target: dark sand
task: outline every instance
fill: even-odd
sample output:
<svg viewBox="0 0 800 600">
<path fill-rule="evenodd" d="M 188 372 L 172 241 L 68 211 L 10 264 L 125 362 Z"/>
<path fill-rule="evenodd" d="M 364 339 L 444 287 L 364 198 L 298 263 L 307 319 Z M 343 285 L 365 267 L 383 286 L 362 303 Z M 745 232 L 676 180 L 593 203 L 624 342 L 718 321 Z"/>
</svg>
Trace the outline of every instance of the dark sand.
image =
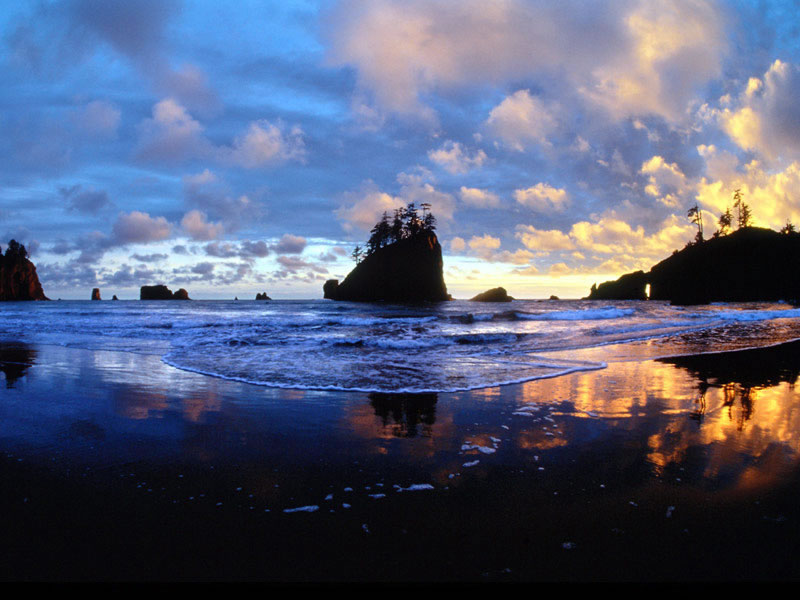
<svg viewBox="0 0 800 600">
<path fill-rule="evenodd" d="M 800 372 L 800 344 L 663 361 L 619 362 L 604 370 L 467 393 L 403 396 L 288 391 L 256 387 L 187 373 L 163 365 L 157 357 L 0 342 L 0 481 L 0 574 L 4 580 L 101 580 L 422 581 L 797 580 L 800 574 L 800 407 L 794 384 Z M 319 507 L 313 512 L 283 512 L 306 505 Z"/>
</svg>

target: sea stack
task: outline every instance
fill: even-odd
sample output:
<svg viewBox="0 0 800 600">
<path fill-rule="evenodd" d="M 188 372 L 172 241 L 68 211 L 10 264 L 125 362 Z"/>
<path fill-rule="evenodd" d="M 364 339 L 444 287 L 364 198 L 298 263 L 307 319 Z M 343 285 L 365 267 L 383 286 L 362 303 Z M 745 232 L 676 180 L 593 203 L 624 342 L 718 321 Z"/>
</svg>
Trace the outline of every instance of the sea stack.
<svg viewBox="0 0 800 600">
<path fill-rule="evenodd" d="M 154 286 L 142 286 L 140 289 L 140 300 L 189 300 L 188 292 L 182 288 L 174 293 L 165 285 L 156 285 Z"/>
<path fill-rule="evenodd" d="M 258 302 L 260 300 L 262 301 L 271 300 L 271 298 L 265 292 L 263 293 L 257 293 L 255 298 Z"/>
<path fill-rule="evenodd" d="M 11 240 L 4 254 L 0 254 L 0 300 L 11 301 L 48 300 L 44 293 L 38 278 L 34 264 L 28 259 L 25 247 L 14 240 Z"/>
<path fill-rule="evenodd" d="M 357 265 L 343 281 L 337 285 L 328 280 L 323 289 L 326 298 L 337 300 L 372 302 L 378 301 L 407 303 L 408 302 L 445 301 L 449 299 L 443 276 L 443 265 L 441 247 L 435 234 L 430 233 L 398 241 L 376 250 Z"/>
<path fill-rule="evenodd" d="M 479 302 L 511 302 L 514 298 L 508 295 L 504 287 L 498 287 L 486 291 L 477 295 L 470 299 L 470 301 Z"/>
<path fill-rule="evenodd" d="M 101 300 L 100 288 L 93 288 L 91 295 L 91 300 L 93 301 L 97 301 Z"/>
</svg>

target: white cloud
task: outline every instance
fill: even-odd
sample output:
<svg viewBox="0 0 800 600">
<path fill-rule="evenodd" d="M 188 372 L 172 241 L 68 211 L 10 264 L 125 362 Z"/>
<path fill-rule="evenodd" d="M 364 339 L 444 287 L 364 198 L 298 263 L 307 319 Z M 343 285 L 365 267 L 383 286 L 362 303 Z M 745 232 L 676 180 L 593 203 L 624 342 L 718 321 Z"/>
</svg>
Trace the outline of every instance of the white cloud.
<svg viewBox="0 0 800 600">
<path fill-rule="evenodd" d="M 569 196 L 565 189 L 556 188 L 545 183 L 539 183 L 526 189 L 518 189 L 514 191 L 515 200 L 520 204 L 539 212 L 547 212 L 554 211 L 559 212 L 564 210 L 569 202 Z"/>
<path fill-rule="evenodd" d="M 466 204 L 479 208 L 497 208 L 500 204 L 500 198 L 495 194 L 486 190 L 475 188 L 469 188 L 462 186 L 459 191 L 460 199 Z"/>
<path fill-rule="evenodd" d="M 427 100 L 431 95 L 455 89 L 510 84 L 530 77 L 549 76 L 616 118 L 653 114 L 672 120 L 682 119 L 698 88 L 720 74 L 720 61 L 726 49 L 721 11 L 714 2 L 702 0 L 676 0 L 667 4 L 642 0 L 628 0 L 612 3 L 589 3 L 576 0 L 549 2 L 463 0 L 459 2 L 430 2 L 423 0 L 353 0 L 340 3 L 327 23 L 327 58 L 330 65 L 354 67 L 360 94 L 387 112 L 432 120 L 436 117 Z"/>
<path fill-rule="evenodd" d="M 220 148 L 219 152 L 223 161 L 246 168 L 255 168 L 293 160 L 304 161 L 306 154 L 302 129 L 295 127 L 288 131 L 284 131 L 281 127 L 264 120 L 260 120 L 249 124 L 247 132 L 234 140 L 233 146 L 229 148 Z"/>
<path fill-rule="evenodd" d="M 479 149 L 470 156 L 467 150 L 459 142 L 448 141 L 439 149 L 429 151 L 428 156 L 430 160 L 438 164 L 452 174 L 463 174 L 469 172 L 471 169 L 479 167 L 487 160 L 487 156 L 484 151 Z"/>
<path fill-rule="evenodd" d="M 539 98 L 531 95 L 528 90 L 520 90 L 506 98 L 490 112 L 487 124 L 494 135 L 516 150 L 521 151 L 530 143 L 546 146 L 550 144 L 547 137 L 557 128 L 557 123 L 552 106 L 547 105 Z"/>
</svg>

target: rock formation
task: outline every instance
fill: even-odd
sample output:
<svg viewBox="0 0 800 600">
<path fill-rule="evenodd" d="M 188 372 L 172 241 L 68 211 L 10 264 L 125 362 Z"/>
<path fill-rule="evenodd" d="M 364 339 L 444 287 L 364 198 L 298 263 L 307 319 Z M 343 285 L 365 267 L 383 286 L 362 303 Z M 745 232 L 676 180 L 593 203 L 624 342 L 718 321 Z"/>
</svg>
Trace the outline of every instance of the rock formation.
<svg viewBox="0 0 800 600">
<path fill-rule="evenodd" d="M 323 286 L 323 294 L 325 299 L 336 299 L 336 293 L 338 289 L 339 283 L 338 279 L 331 279 L 327 280 Z"/>
<path fill-rule="evenodd" d="M 549 298 L 549 300 L 560 300 L 560 298 L 559 297 L 555 295 L 551 295 Z"/>
<path fill-rule="evenodd" d="M 511 302 L 514 298 L 508 295 L 504 287 L 498 287 L 486 291 L 477 295 L 470 299 L 470 301 L 481 302 Z"/>
<path fill-rule="evenodd" d="M 91 295 L 91 300 L 96 301 L 102 300 L 101 299 L 100 288 L 93 288 Z"/>
<path fill-rule="evenodd" d="M 119 300 L 117 296 L 115 295 L 112 296 L 112 301 L 117 301 Z"/>
<path fill-rule="evenodd" d="M 189 300 L 188 292 L 182 288 L 174 293 L 164 285 L 156 285 L 154 286 L 142 286 L 140 290 L 140 300 Z"/>
<path fill-rule="evenodd" d="M 336 280 L 328 280 L 323 287 L 324 297 L 336 300 L 359 301 L 413 302 L 436 301 L 444 301 L 449 299 L 443 276 L 443 265 L 441 247 L 435 234 L 431 232 L 425 233 L 406 238 L 376 249 L 359 263 L 341 283 Z"/>
<path fill-rule="evenodd" d="M 4 255 L 0 254 L 0 300 L 12 301 L 27 300 L 48 300 L 44 293 L 38 278 L 34 264 L 28 259 L 25 247 L 14 240 L 11 240 Z"/>
<path fill-rule="evenodd" d="M 646 285 L 650 285 L 649 299 L 666 300 L 674 304 L 702 304 L 716 301 L 727 302 L 770 301 L 797 301 L 800 297 L 800 280 L 795 276 L 800 270 L 800 233 L 781 233 L 764 228 L 746 227 L 729 234 L 692 244 L 652 267 L 648 273 L 638 272 L 624 275 L 616 281 L 593 286 L 589 299 L 646 299 Z"/>
<path fill-rule="evenodd" d="M 271 300 L 271 298 L 265 292 L 263 293 L 257 293 L 255 299 L 257 300 L 261 300 L 265 301 L 267 300 Z"/>
<path fill-rule="evenodd" d="M 646 287 L 648 280 L 648 276 L 642 271 L 636 271 L 636 272 L 624 275 L 615 281 L 602 282 L 599 286 L 593 285 L 588 299 L 595 300 L 647 300 Z"/>
</svg>

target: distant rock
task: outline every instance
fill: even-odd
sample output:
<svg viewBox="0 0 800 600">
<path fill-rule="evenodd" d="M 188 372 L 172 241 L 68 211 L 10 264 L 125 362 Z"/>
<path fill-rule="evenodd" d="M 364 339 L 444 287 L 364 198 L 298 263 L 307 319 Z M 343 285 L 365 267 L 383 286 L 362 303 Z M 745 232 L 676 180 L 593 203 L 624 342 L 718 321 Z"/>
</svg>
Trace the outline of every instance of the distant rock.
<svg viewBox="0 0 800 600">
<path fill-rule="evenodd" d="M 38 278 L 34 264 L 28 259 L 25 247 L 14 240 L 11 240 L 4 255 L 0 254 L 0 300 L 9 301 L 48 300 L 44 293 Z"/>
<path fill-rule="evenodd" d="M 325 299 L 336 299 L 336 294 L 338 289 L 339 283 L 338 279 L 331 279 L 327 280 L 323 286 L 323 293 Z"/>
<path fill-rule="evenodd" d="M 142 286 L 140 289 L 140 300 L 189 300 L 188 292 L 182 288 L 174 293 L 165 285 L 156 285 L 154 286 Z"/>
<path fill-rule="evenodd" d="M 376 249 L 359 263 L 341 283 L 336 280 L 329 280 L 324 284 L 323 291 L 326 299 L 372 302 L 379 301 L 404 303 L 408 302 L 445 301 L 449 299 L 443 276 L 443 265 L 441 247 L 435 234 L 430 231 L 406 238 Z"/>
<path fill-rule="evenodd" d="M 511 302 L 514 298 L 508 295 L 504 287 L 498 287 L 486 291 L 477 295 L 470 299 L 470 301 L 479 302 Z"/>
<path fill-rule="evenodd" d="M 263 293 L 257 293 L 255 299 L 258 300 L 264 301 L 268 300 L 272 300 L 271 299 L 265 292 Z"/>
<path fill-rule="evenodd" d="M 549 298 L 549 300 L 560 300 L 560 298 L 559 297 L 555 295 L 551 295 Z"/>
<path fill-rule="evenodd" d="M 101 299 L 100 288 L 93 288 L 91 295 L 91 300 L 96 301 L 102 300 Z"/>
<path fill-rule="evenodd" d="M 764 228 L 746 227 L 727 235 L 692 244 L 652 267 L 648 274 L 641 271 L 624 275 L 616 281 L 593 286 L 589 299 L 646 299 L 646 285 L 650 285 L 649 299 L 654 300 L 665 300 L 678 305 L 706 304 L 710 302 L 789 301 L 800 299 L 800 279 L 796 276 L 800 269 L 800 233 L 781 233 Z"/>
<path fill-rule="evenodd" d="M 112 301 L 117 301 L 119 300 L 117 296 L 115 295 L 112 296 Z"/>
</svg>

